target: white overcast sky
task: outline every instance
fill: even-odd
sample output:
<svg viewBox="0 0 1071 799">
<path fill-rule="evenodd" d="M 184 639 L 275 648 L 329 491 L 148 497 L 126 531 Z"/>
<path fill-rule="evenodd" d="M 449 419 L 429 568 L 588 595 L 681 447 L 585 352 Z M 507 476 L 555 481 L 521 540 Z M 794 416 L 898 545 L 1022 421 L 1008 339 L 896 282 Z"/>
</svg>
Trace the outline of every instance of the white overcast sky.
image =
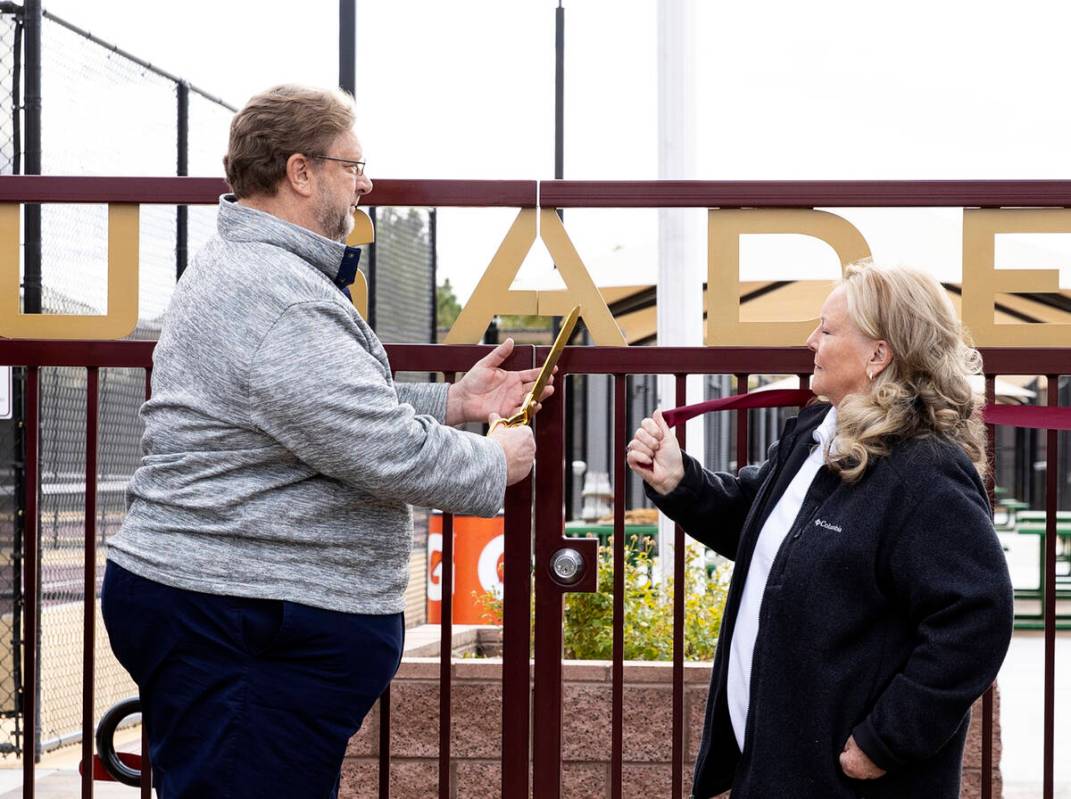
<svg viewBox="0 0 1071 799">
<path fill-rule="evenodd" d="M 1066 57 L 1071 3 L 903 0 L 892 2 L 757 0 L 732 3 L 695 0 L 695 179 L 844 179 L 1071 178 L 1071 106 L 1066 102 L 1071 66 Z M 358 0 L 357 77 L 358 128 L 373 178 L 553 178 L 554 0 Z M 181 3 L 150 3 L 133 0 L 49 0 L 45 8 L 239 106 L 254 92 L 281 81 L 333 85 L 337 80 L 338 3 L 334 0 L 186 0 Z M 657 177 L 656 0 L 566 0 L 565 177 L 572 179 L 651 179 Z M 599 284 L 648 283 L 656 280 L 656 215 L 649 211 L 569 211 L 565 223 Z M 925 265 L 946 280 L 959 280 L 960 245 L 958 212 L 921 211 L 846 212 L 882 259 Z M 444 210 L 440 217 L 440 271 L 467 297 L 508 226 L 513 211 Z M 794 238 L 752 243 L 744 249 L 744 278 L 768 278 L 835 269 L 832 252 L 817 242 Z M 1071 262 L 1065 236 L 1003 250 L 1007 267 L 1061 266 Z M 534 257 L 521 274 L 534 284 L 547 280 L 550 259 Z M 1071 269 L 1064 268 L 1064 285 L 1071 286 Z"/>
</svg>

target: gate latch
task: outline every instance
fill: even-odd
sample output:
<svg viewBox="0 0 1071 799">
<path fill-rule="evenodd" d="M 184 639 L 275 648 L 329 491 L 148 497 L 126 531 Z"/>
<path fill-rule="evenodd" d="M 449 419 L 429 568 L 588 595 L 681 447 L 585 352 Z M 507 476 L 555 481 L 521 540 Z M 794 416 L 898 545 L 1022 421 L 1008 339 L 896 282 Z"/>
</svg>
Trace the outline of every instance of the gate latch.
<svg viewBox="0 0 1071 799">
<path fill-rule="evenodd" d="M 563 548 L 556 551 L 551 558 L 550 563 L 551 572 L 557 582 L 565 586 L 571 586 L 580 581 L 584 574 L 584 559 L 575 549 Z"/>
</svg>

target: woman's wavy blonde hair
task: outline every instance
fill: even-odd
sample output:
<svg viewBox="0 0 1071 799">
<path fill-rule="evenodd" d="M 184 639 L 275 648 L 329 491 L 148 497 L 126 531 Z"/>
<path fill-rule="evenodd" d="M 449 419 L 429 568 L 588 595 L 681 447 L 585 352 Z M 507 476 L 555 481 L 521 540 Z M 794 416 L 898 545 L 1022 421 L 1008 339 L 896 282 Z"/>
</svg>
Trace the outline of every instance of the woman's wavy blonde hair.
<svg viewBox="0 0 1071 799">
<path fill-rule="evenodd" d="M 845 290 L 849 317 L 868 338 L 887 341 L 893 355 L 890 364 L 874 378 L 868 393 L 849 395 L 839 404 L 837 422 L 838 454 L 830 458 L 829 465 L 846 483 L 860 480 L 872 459 L 887 455 L 893 443 L 909 438 L 932 437 L 959 445 L 973 463 L 984 480 L 987 473 L 986 431 L 980 414 L 984 399 L 973 392 L 969 377 L 981 373 L 982 357 L 972 345 L 943 287 L 931 276 L 916 269 L 876 265 L 868 259 L 848 266 L 841 284 Z"/>
</svg>

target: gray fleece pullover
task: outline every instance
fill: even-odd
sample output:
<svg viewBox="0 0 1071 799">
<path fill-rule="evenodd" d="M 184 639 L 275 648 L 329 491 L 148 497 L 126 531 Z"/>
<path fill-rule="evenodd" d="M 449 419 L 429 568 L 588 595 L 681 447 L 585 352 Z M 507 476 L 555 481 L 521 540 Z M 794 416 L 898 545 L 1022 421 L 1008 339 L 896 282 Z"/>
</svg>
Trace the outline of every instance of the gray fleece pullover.
<svg viewBox="0 0 1071 799">
<path fill-rule="evenodd" d="M 128 488 L 129 509 L 121 530 L 109 541 L 109 559 L 138 575 L 170 586 L 214 594 L 280 599 L 345 612 L 387 614 L 403 611 L 412 533 L 410 503 L 488 517 L 501 509 L 506 479 L 505 455 L 494 441 L 445 426 L 446 384 L 395 384 L 383 345 L 334 282 L 350 250 L 308 230 L 237 203 L 228 195 L 220 200 L 217 235 L 200 252 L 176 288 L 154 356 L 152 399 L 142 407 L 144 457 Z"/>
</svg>

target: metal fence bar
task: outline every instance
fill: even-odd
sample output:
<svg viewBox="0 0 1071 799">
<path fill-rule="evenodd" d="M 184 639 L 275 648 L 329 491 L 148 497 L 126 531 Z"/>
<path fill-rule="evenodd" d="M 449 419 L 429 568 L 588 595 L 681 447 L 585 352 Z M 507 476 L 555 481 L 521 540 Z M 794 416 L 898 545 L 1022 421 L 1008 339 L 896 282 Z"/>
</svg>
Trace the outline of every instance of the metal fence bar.
<svg viewBox="0 0 1071 799">
<path fill-rule="evenodd" d="M 444 513 L 442 519 L 442 574 L 440 582 L 442 590 L 440 625 L 440 672 L 438 790 L 439 799 L 450 799 L 451 710 L 452 624 L 452 588 L 454 584 L 454 519 L 453 514 Z"/>
<path fill-rule="evenodd" d="M 547 403 L 537 418 L 537 450 L 540 454 L 536 467 L 536 484 L 542 491 L 536 503 L 536 544 L 535 677 L 536 681 L 533 714 L 533 795 L 542 799 L 561 799 L 561 770 L 562 709 L 563 593 L 552 581 L 547 567 L 560 539 L 563 522 L 563 471 L 564 467 L 563 416 L 569 398 L 564 366 L 560 361 L 558 378 L 561 392 L 560 399 Z M 539 693 L 541 688 L 548 689 L 546 694 Z"/>
<path fill-rule="evenodd" d="M 530 476 L 506 491 L 504 528 L 505 538 L 504 560 L 508 565 L 504 570 L 502 682 L 502 797 L 527 797 L 529 793 L 529 735 L 531 690 L 530 685 L 530 643 L 531 583 L 530 568 L 521 568 L 531 563 L 533 477 Z"/>
<path fill-rule="evenodd" d="M 444 513 L 442 519 L 442 557 L 440 635 L 440 711 L 439 732 L 438 799 L 450 799 L 451 784 L 450 773 L 452 713 L 451 712 L 452 682 L 452 625 L 454 570 L 454 514 Z M 456 380 L 456 373 L 451 371 L 445 374 L 446 383 L 451 384 Z"/>
<path fill-rule="evenodd" d="M 737 454 L 736 466 L 738 471 L 748 464 L 749 454 L 748 438 L 749 434 L 748 427 L 749 415 L 747 410 L 736 410 L 737 434 L 736 450 Z M 735 373 L 736 383 L 736 394 L 748 394 L 748 383 L 750 375 L 746 373 Z"/>
<path fill-rule="evenodd" d="M 86 418 L 85 486 L 84 593 L 83 597 L 84 615 L 83 652 L 82 799 L 91 799 L 93 795 L 94 705 L 95 661 L 96 567 L 96 516 L 98 437 L 99 371 L 96 366 L 87 369 Z"/>
<path fill-rule="evenodd" d="M 1071 205 L 1071 181 L 1051 180 L 1014 181 L 956 180 L 902 181 L 879 180 L 835 181 L 659 181 L 540 181 L 540 202 L 543 207 L 572 208 L 646 208 L 697 207 L 710 208 L 913 207 L 1023 207 L 1036 206 L 1061 207 Z"/>
<path fill-rule="evenodd" d="M 112 203 L 216 205 L 220 195 L 231 191 L 223 178 L 187 177 L 111 177 L 15 175 L 0 177 L 0 202 L 33 203 Z M 406 206 L 443 207 L 536 207 L 536 181 L 448 180 L 401 180 L 385 178 L 376 180 L 374 190 L 364 202 L 371 207 Z"/>
<path fill-rule="evenodd" d="M 38 711 L 36 690 L 38 623 L 40 604 L 38 594 L 38 553 L 39 531 L 38 505 L 39 471 L 39 366 L 28 366 L 27 372 L 25 414 L 26 426 L 25 511 L 23 574 L 24 595 L 23 599 L 24 661 L 21 695 L 24 720 L 23 763 L 23 799 L 34 799 L 35 765 L 37 757 L 37 742 L 39 735 L 37 725 Z"/>
<path fill-rule="evenodd" d="M 142 731 L 140 744 L 141 754 L 141 768 L 140 795 L 141 799 L 152 799 L 152 768 L 149 747 L 149 737 L 147 725 L 147 718 L 143 710 L 142 721 Z M 145 370 L 144 394 L 145 402 L 152 398 L 152 368 L 150 355 L 149 365 Z M 156 342 L 146 342 L 154 345 Z"/>
<path fill-rule="evenodd" d="M 379 734 L 378 769 L 378 799 L 389 799 L 390 789 L 390 751 L 391 699 L 389 683 L 379 700 L 380 723 Z"/>
<path fill-rule="evenodd" d="M 1052 799 L 1054 792 L 1055 659 L 1056 605 L 1056 563 L 1058 488 L 1058 431 L 1050 429 L 1047 433 L 1046 454 L 1046 521 L 1045 544 L 1044 615 L 1045 662 L 1044 681 L 1044 693 L 1043 799 Z M 1059 395 L 1059 374 L 1047 374 L 1047 406 L 1054 407 L 1058 405 Z"/>
<path fill-rule="evenodd" d="M 684 654 L 684 600 L 686 591 L 685 578 L 685 563 L 686 547 L 683 527 L 679 524 L 674 524 L 674 584 L 673 599 L 672 734 L 672 757 L 671 764 L 673 799 L 682 796 L 683 784 L 683 764 L 684 748 L 683 744 Z M 675 378 L 675 398 L 677 407 L 687 403 L 687 376 L 679 373 Z M 682 424 L 675 429 L 681 450 L 686 448 L 686 425 Z"/>
<path fill-rule="evenodd" d="M 992 799 L 993 791 L 992 769 L 993 753 L 993 736 L 994 690 L 991 685 L 983 695 L 982 730 L 982 766 L 981 799 Z M 991 509 L 995 507 L 995 425 L 989 424 L 987 428 L 987 448 L 986 455 L 990 468 L 986 477 L 986 486 L 989 496 Z M 995 375 L 987 374 L 985 378 L 986 405 L 995 404 Z"/>
<path fill-rule="evenodd" d="M 626 567 L 625 514 L 626 473 L 625 450 L 628 439 L 626 393 L 627 375 L 614 375 L 614 443 L 612 451 L 614 456 L 613 563 L 613 633 L 612 656 L 611 777 L 611 799 L 621 799 L 623 786 L 623 676 L 625 571 Z"/>
<path fill-rule="evenodd" d="M 770 208 L 855 207 L 1071 207 L 1071 180 L 975 181 L 646 181 L 412 180 L 381 178 L 365 202 L 373 207 L 402 206 L 552 208 L 630 208 L 685 207 L 708 208 L 764 207 Z M 0 177 L 0 202 L 41 203 L 74 202 L 127 202 L 149 204 L 191 204 L 216 205 L 219 195 L 229 190 L 225 181 L 218 178 L 166 178 L 10 175 Z"/>
</svg>

